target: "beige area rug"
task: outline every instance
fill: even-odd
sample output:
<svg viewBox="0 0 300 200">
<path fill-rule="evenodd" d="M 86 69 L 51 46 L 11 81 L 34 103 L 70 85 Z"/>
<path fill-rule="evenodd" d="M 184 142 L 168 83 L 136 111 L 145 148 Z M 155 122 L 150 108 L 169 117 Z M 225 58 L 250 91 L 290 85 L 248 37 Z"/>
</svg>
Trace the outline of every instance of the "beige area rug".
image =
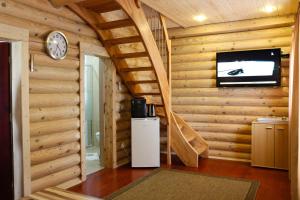
<svg viewBox="0 0 300 200">
<path fill-rule="evenodd" d="M 105 198 L 107 200 L 184 200 L 255 200 L 257 190 L 259 186 L 259 182 L 250 180 L 230 178 L 220 177 L 205 175 L 193 172 L 189 172 L 177 170 L 157 169 L 153 173 L 134 182 Z"/>
</svg>

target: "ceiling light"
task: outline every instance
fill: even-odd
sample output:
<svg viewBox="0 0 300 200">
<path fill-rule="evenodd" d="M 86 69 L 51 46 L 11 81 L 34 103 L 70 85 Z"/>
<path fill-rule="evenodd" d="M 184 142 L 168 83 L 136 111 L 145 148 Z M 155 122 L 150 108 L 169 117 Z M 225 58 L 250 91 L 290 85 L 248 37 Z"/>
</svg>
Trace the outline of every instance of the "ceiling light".
<svg viewBox="0 0 300 200">
<path fill-rule="evenodd" d="M 271 13 L 275 11 L 276 9 L 276 7 L 271 5 L 266 5 L 265 8 L 264 6 L 262 10 L 267 13 Z"/>
<path fill-rule="evenodd" d="M 194 19 L 195 20 L 201 22 L 207 19 L 208 18 L 204 15 L 197 15 L 199 16 L 195 16 Z"/>
</svg>

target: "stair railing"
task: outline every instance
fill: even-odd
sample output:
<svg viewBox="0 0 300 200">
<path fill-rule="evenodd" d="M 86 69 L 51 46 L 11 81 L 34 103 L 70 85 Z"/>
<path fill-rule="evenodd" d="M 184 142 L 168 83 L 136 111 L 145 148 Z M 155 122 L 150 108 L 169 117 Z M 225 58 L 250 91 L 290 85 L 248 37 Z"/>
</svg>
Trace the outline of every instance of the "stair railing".
<svg viewBox="0 0 300 200">
<path fill-rule="evenodd" d="M 142 3 L 142 7 L 144 11 L 147 20 L 150 28 L 154 37 L 162 59 L 164 64 L 165 69 L 167 73 L 169 84 L 171 83 L 170 76 L 171 78 L 171 40 L 170 40 L 168 35 L 167 30 L 165 19 L 165 17 L 155 10 L 147 5 Z"/>
<path fill-rule="evenodd" d="M 142 7 L 152 33 L 154 38 L 160 54 L 167 74 L 167 77 L 169 85 L 169 91 L 170 112 L 171 110 L 171 41 L 169 38 L 166 24 L 165 17 L 155 10 L 147 5 L 142 3 Z M 171 119 L 168 119 L 167 132 L 167 160 L 168 164 L 171 164 Z"/>
</svg>

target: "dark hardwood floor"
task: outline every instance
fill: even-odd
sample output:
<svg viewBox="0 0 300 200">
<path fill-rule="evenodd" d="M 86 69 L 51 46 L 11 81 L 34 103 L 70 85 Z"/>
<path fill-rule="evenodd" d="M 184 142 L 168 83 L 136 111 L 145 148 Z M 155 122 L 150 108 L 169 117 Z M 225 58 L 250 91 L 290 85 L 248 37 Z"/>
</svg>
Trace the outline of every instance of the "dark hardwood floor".
<svg viewBox="0 0 300 200">
<path fill-rule="evenodd" d="M 209 159 L 200 159 L 199 168 L 192 168 L 186 167 L 175 158 L 171 167 L 167 167 L 164 163 L 162 167 L 189 171 L 193 171 L 205 174 L 230 177 L 234 177 L 257 180 L 261 183 L 257 195 L 257 200 L 290 200 L 290 184 L 288 178 L 288 171 L 252 167 L 247 163 L 229 161 Z M 135 169 L 132 168 L 128 165 L 115 169 L 105 169 L 99 172 L 97 172 L 88 176 L 87 181 L 70 189 L 72 191 L 97 197 L 103 197 L 140 178 L 152 172 L 153 168 Z"/>
</svg>

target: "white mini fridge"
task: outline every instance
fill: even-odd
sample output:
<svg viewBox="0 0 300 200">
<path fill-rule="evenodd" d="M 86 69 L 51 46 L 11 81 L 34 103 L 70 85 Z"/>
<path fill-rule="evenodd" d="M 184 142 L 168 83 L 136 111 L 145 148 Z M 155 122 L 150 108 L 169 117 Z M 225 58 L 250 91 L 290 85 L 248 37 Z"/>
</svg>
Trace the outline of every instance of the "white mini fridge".
<svg viewBox="0 0 300 200">
<path fill-rule="evenodd" d="M 131 149 L 132 163 L 132 167 L 160 167 L 160 122 L 159 118 L 154 117 L 152 118 L 131 118 Z"/>
</svg>

